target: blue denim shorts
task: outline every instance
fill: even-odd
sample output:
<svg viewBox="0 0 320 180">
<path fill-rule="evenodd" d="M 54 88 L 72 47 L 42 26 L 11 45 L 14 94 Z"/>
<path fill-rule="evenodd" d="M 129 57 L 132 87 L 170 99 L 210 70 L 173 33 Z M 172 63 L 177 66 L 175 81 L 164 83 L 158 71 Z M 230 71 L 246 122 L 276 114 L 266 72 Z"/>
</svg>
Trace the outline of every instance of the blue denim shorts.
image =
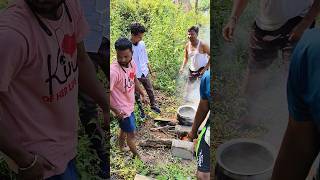
<svg viewBox="0 0 320 180">
<path fill-rule="evenodd" d="M 134 113 L 132 112 L 130 116 L 119 121 L 119 125 L 122 131 L 126 132 L 127 133 L 131 133 L 135 131 L 136 130 L 136 126 L 135 117 Z"/>
<path fill-rule="evenodd" d="M 62 174 L 53 176 L 45 180 L 78 180 L 78 172 L 77 174 L 75 159 L 74 159 L 69 162 L 67 167 L 64 173 Z"/>
</svg>

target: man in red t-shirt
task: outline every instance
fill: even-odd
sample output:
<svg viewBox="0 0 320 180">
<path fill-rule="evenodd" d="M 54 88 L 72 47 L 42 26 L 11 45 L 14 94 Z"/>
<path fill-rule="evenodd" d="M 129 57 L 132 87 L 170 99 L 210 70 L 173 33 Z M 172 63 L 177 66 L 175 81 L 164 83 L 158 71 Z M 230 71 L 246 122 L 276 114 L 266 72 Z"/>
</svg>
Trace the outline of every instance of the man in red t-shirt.
<svg viewBox="0 0 320 180">
<path fill-rule="evenodd" d="M 108 120 L 108 100 L 104 89 L 96 77 L 94 67 L 89 59 L 83 44 L 83 40 L 88 30 L 88 26 L 81 9 L 78 0 L 17 0 L 0 15 L 0 55 L 1 59 L 0 74 L 0 149 L 7 157 L 10 166 L 23 180 L 50 178 L 51 180 L 60 179 L 77 180 L 74 159 L 76 155 L 78 120 L 78 110 L 77 105 L 78 87 L 98 103 L 104 111 L 105 119 Z"/>
</svg>

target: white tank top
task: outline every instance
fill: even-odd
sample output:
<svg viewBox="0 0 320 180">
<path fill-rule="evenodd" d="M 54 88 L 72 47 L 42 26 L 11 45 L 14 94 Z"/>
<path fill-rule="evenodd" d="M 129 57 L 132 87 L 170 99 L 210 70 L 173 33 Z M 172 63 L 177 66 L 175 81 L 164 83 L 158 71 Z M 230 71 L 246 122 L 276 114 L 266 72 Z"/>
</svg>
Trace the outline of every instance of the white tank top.
<svg viewBox="0 0 320 180">
<path fill-rule="evenodd" d="M 260 0 L 260 8 L 258 12 L 258 14 L 256 18 L 256 22 L 258 27 L 264 30 L 271 31 L 279 29 L 281 26 L 285 24 L 288 20 L 297 16 L 299 16 L 304 17 L 308 12 L 312 5 L 314 0 Z"/>
<path fill-rule="evenodd" d="M 195 50 L 192 51 L 191 48 L 191 42 L 189 42 L 188 47 L 188 59 L 190 62 L 189 69 L 192 71 L 197 71 L 201 68 L 207 65 L 208 61 L 208 55 L 204 53 L 200 53 L 199 50 L 199 46 L 200 48 L 201 41 L 199 40 L 198 44 Z"/>
</svg>

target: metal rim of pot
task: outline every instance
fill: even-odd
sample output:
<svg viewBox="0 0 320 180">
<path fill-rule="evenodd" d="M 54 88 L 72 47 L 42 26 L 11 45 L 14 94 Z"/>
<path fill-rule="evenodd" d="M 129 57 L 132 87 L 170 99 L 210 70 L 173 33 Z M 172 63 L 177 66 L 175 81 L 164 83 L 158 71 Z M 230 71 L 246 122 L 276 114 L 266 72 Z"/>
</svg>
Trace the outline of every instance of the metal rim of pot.
<svg viewBox="0 0 320 180">
<path fill-rule="evenodd" d="M 218 147 L 216 155 L 216 157 L 218 165 L 225 169 L 227 171 L 231 173 L 232 173 L 245 176 L 252 176 L 256 175 L 263 174 L 273 169 L 274 164 L 276 156 L 275 149 L 272 145 L 266 142 L 255 139 L 245 138 L 238 138 L 226 142 Z M 224 150 L 228 147 L 238 143 L 253 143 L 261 146 L 267 149 L 268 153 L 269 151 L 270 153 L 274 159 L 273 163 L 266 169 L 259 172 L 251 173 L 243 173 L 232 170 L 226 167 L 224 163 L 222 161 L 221 156 Z"/>
</svg>

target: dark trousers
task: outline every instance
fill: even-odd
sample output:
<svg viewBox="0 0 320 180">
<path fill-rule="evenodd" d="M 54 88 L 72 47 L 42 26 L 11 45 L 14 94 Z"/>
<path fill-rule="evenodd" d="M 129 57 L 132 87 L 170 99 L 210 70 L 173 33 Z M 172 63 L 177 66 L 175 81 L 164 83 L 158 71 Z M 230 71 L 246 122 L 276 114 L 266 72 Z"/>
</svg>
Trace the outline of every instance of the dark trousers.
<svg viewBox="0 0 320 180">
<path fill-rule="evenodd" d="M 151 81 L 149 80 L 148 76 L 142 75 L 142 77 L 138 79 L 145 89 L 148 95 L 150 101 L 150 105 L 152 106 L 156 105 L 155 96 L 154 97 L 153 87 Z M 142 109 L 142 104 L 140 99 L 140 95 L 137 93 L 135 93 L 135 98 L 140 110 Z"/>
<path fill-rule="evenodd" d="M 75 159 L 71 160 L 68 164 L 66 169 L 65 172 L 59 175 L 56 175 L 46 179 L 47 180 L 79 180 L 78 175 L 76 167 L 75 160 L 73 160 Z"/>
<path fill-rule="evenodd" d="M 104 134 L 105 134 L 99 125 L 98 120 L 98 114 L 97 105 L 90 97 L 83 93 L 84 92 L 79 91 L 79 113 L 81 122 L 85 129 L 85 131 L 89 138 L 91 143 L 90 147 L 95 150 L 100 160 L 101 171 L 103 171 L 103 174 L 108 175 L 110 174 L 110 167 L 109 156 L 105 147 Z M 104 38 L 102 42 L 98 52 L 96 53 L 89 52 L 88 54 L 97 69 L 99 66 L 106 76 L 107 80 L 107 86 L 109 83 L 109 75 L 108 71 L 109 67 L 109 59 L 110 55 L 109 51 L 110 47 L 110 43 L 108 39 Z"/>
</svg>

